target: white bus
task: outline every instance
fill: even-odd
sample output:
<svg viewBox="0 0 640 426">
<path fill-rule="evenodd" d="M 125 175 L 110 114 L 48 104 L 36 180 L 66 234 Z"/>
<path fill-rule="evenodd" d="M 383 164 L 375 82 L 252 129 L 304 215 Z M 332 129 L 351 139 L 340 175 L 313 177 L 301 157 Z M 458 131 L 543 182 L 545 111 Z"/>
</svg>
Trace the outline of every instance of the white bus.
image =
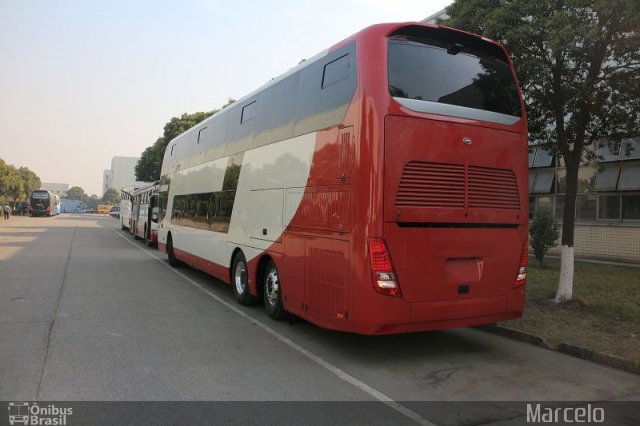
<svg viewBox="0 0 640 426">
<path fill-rule="evenodd" d="M 133 192 L 138 189 L 146 185 L 151 184 L 149 182 L 137 181 L 136 182 L 128 184 L 122 187 L 121 191 L 120 212 L 121 226 L 122 230 L 131 230 L 131 223 L 132 201 Z"/>
<path fill-rule="evenodd" d="M 158 197 L 159 183 L 154 182 L 133 191 L 131 215 L 131 230 L 135 239 L 143 239 L 147 246 L 153 246 L 157 244 L 158 221 L 159 217 Z"/>
</svg>

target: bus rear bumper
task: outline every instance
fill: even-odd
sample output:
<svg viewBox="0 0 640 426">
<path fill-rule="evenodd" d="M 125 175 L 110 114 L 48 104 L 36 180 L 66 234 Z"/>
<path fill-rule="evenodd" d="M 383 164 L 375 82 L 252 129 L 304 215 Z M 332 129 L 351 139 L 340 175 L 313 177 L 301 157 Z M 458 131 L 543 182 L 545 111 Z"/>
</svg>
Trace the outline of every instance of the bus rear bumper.
<svg viewBox="0 0 640 426">
<path fill-rule="evenodd" d="M 511 291 L 509 295 L 505 296 L 433 302 L 407 303 L 408 320 L 392 321 L 374 324 L 365 328 L 353 327 L 356 333 L 377 335 L 382 334 L 392 334 L 446 329 L 482 325 L 522 318 L 524 307 L 524 288 L 519 288 Z"/>
</svg>

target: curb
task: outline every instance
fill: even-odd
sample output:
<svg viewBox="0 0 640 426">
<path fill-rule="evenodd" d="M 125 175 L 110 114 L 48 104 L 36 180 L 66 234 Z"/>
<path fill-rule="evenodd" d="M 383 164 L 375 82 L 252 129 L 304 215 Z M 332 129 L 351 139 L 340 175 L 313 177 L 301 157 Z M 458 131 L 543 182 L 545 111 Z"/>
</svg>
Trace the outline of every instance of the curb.
<svg viewBox="0 0 640 426">
<path fill-rule="evenodd" d="M 492 324 L 472 327 L 476 329 L 516 340 L 561 353 L 590 361 L 599 364 L 640 375 L 640 364 L 618 356 L 594 351 L 580 346 L 562 343 L 555 348 L 548 344 L 543 337 L 531 334 L 500 325 Z"/>
</svg>

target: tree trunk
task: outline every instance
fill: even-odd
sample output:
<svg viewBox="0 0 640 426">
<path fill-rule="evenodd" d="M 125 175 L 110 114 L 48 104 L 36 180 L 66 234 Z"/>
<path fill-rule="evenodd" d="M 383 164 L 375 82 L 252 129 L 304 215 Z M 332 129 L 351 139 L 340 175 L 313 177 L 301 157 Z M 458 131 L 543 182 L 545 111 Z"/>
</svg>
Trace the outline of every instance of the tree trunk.
<svg viewBox="0 0 640 426">
<path fill-rule="evenodd" d="M 572 155 L 565 156 L 566 172 L 566 191 L 564 208 L 561 247 L 561 265 L 559 282 L 557 292 L 554 301 L 557 303 L 572 299 L 573 287 L 574 263 L 574 230 L 576 203 L 577 188 L 578 184 L 578 171 L 580 160 L 580 153 L 576 153 L 578 158 L 571 158 L 576 155 L 575 151 Z"/>
</svg>

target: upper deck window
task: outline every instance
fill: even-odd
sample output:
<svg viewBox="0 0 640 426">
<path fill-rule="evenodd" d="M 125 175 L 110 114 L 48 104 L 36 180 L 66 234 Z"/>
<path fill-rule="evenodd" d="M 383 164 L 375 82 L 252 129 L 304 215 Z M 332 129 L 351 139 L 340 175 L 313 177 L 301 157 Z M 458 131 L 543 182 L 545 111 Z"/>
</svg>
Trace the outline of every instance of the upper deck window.
<svg viewBox="0 0 640 426">
<path fill-rule="evenodd" d="M 522 115 L 520 100 L 514 77 L 511 71 L 507 57 L 499 47 L 474 37 L 451 31 L 428 28 L 415 29 L 401 34 L 392 35 L 388 42 L 388 76 L 389 92 L 394 97 L 445 104 L 519 117 Z"/>
<path fill-rule="evenodd" d="M 349 55 L 347 54 L 325 65 L 323 73 L 322 89 L 323 89 L 341 80 L 346 79 L 349 75 L 350 62 L 349 61 Z"/>
</svg>

